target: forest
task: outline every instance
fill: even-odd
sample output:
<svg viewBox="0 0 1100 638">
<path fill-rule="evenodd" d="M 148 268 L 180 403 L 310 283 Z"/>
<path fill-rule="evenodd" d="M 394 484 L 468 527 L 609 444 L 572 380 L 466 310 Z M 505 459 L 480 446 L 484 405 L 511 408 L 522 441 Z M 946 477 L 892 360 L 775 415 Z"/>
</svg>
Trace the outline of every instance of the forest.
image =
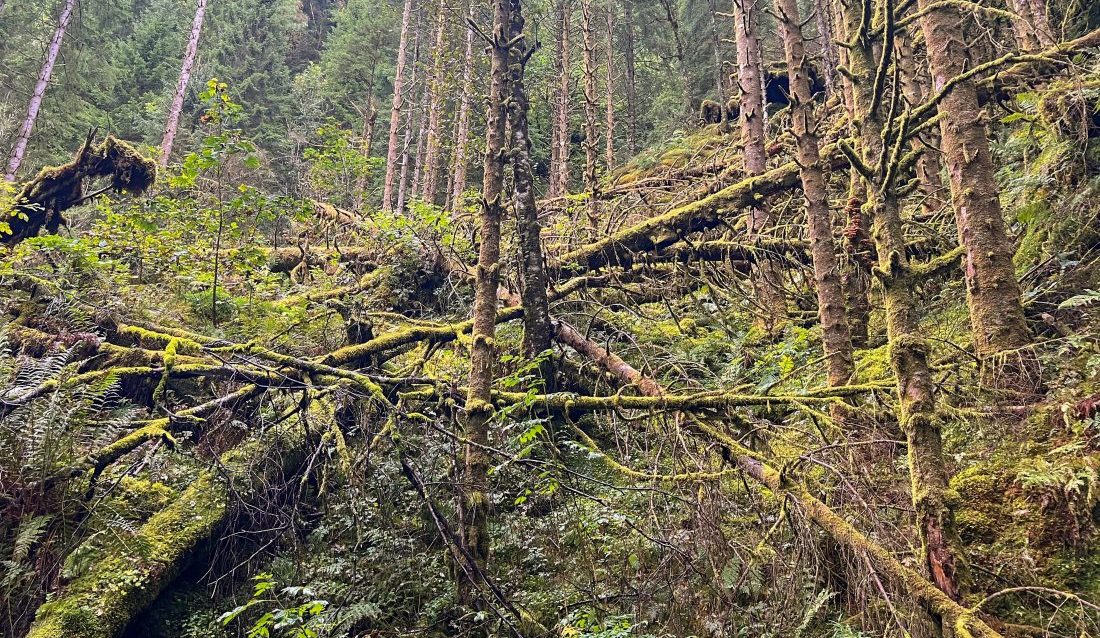
<svg viewBox="0 0 1100 638">
<path fill-rule="evenodd" d="M 0 566 L 0 636 L 42 638 L 628 638 L 1100 638 L 1100 1 L 1078 0 L 0 0 Z"/>
</svg>

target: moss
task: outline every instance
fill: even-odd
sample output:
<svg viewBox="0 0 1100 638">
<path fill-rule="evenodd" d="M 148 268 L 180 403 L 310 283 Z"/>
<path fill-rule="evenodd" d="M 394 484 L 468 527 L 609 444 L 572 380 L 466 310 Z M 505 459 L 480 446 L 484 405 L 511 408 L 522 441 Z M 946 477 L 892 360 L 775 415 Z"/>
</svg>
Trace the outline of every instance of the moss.
<svg viewBox="0 0 1100 638">
<path fill-rule="evenodd" d="M 893 372 L 889 358 L 889 348 L 885 344 L 875 348 L 856 351 L 855 356 L 856 369 L 854 383 L 868 383 L 893 379 Z"/>
<path fill-rule="evenodd" d="M 226 522 L 230 511 L 228 476 L 234 482 L 234 493 L 246 499 L 253 495 L 249 486 L 275 479 L 284 469 L 301 462 L 306 435 L 299 423 L 289 418 L 260 438 L 221 455 L 221 467 L 204 472 L 171 504 L 153 516 L 116 550 L 111 552 L 39 608 L 28 638 L 111 638 L 121 632 L 139 612 L 145 608 L 180 571 L 188 556 Z M 281 464 L 261 463 L 257 466 L 262 476 L 253 482 L 254 459 L 281 459 Z"/>
</svg>

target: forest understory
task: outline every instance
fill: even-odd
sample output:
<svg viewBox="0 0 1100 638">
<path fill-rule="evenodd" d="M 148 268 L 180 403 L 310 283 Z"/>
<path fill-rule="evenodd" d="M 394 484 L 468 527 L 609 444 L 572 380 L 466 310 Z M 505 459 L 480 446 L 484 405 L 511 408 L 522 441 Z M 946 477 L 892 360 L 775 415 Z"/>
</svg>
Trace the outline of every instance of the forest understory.
<svg viewBox="0 0 1100 638">
<path fill-rule="evenodd" d="M 729 7 L 684 0 L 522 0 L 294 2 L 172 5 L 136 0 L 121 12 L 86 1 L 0 0 L 0 136 L 8 145 L 7 179 L 0 190 L 0 635 L 42 638 L 182 637 L 313 638 L 410 636 L 1084 638 L 1100 633 L 1100 10 L 1076 1 L 733 0 Z M 82 83 L 110 77 L 117 90 L 108 96 Z M 124 37 L 95 55 L 95 38 L 110 32 Z"/>
</svg>

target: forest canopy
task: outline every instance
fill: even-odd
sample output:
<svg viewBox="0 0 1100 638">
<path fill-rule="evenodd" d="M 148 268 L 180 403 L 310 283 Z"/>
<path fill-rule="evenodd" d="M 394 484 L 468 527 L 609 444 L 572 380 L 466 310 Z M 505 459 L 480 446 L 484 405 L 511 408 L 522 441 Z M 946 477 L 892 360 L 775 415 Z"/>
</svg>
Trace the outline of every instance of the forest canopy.
<svg viewBox="0 0 1100 638">
<path fill-rule="evenodd" d="M 341 638 L 439 636 L 593 637 L 1050 638 L 1100 636 L 1100 46 L 1100 5 L 1080 0 L 210 0 L 0 0 L 0 452 L 0 635 L 40 638 L 188 637 Z"/>
</svg>

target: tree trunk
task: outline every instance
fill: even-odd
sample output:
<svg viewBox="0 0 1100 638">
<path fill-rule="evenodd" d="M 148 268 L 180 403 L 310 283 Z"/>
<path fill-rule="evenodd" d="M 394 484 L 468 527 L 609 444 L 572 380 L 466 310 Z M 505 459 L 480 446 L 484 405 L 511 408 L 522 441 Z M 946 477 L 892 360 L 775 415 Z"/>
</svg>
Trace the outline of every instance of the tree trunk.
<svg viewBox="0 0 1100 638">
<path fill-rule="evenodd" d="M 167 167 L 170 158 L 187 88 L 196 56 L 206 7 L 206 0 L 198 0 L 197 6 L 184 56 L 181 70 L 162 139 L 159 165 L 163 168 Z"/>
<path fill-rule="evenodd" d="M 404 81 L 408 44 L 409 30 L 413 7 L 413 0 L 405 0 L 404 4 L 394 80 L 393 96 L 391 109 L 382 203 L 382 209 L 386 211 L 393 211 L 394 189 L 398 158 L 400 150 L 399 141 L 401 125 L 401 117 L 404 106 Z"/>
<path fill-rule="evenodd" d="M 553 147 L 549 182 L 549 196 L 556 197 L 564 195 L 568 192 L 570 146 L 569 119 L 570 91 L 571 87 L 570 76 L 570 55 L 569 39 L 571 9 L 570 0 L 558 0 L 557 5 L 558 34 L 555 52 L 555 68 L 559 81 L 555 88 L 554 101 L 554 116 L 552 140 Z"/>
<path fill-rule="evenodd" d="M 453 178 L 452 190 L 448 207 L 452 212 L 458 210 L 462 204 L 462 197 L 466 184 L 468 154 L 469 126 L 469 113 L 474 90 L 473 83 L 474 59 L 473 55 L 474 31 L 471 25 L 466 24 L 466 41 L 463 66 L 462 83 L 462 95 L 458 109 L 454 147 L 453 166 L 452 170 Z M 474 16 L 474 7 L 471 1 L 467 13 L 467 20 L 472 20 Z"/>
<path fill-rule="evenodd" d="M 600 225 L 598 203 L 597 152 L 598 134 L 596 125 L 597 93 L 595 37 L 592 0 L 582 0 L 583 71 L 584 79 L 585 147 L 585 187 L 588 194 L 588 199 L 586 208 L 590 235 L 594 236 L 598 234 Z"/>
<path fill-rule="evenodd" d="M 430 78 L 423 78 L 420 96 L 420 104 L 417 112 L 418 122 L 416 137 L 417 141 L 414 159 L 414 165 L 411 198 L 416 199 L 423 199 L 422 190 L 425 167 L 429 113 L 434 108 L 428 108 L 431 104 L 432 90 Z M 418 54 L 417 61 L 417 67 L 425 66 Z"/>
<path fill-rule="evenodd" d="M 633 4 L 634 0 L 623 0 L 624 14 L 624 23 L 623 27 L 626 101 L 627 129 L 627 143 L 628 151 L 631 157 L 638 153 L 637 124 L 636 73 Z"/>
<path fill-rule="evenodd" d="M 944 203 L 941 175 L 942 166 L 939 154 L 939 136 L 933 133 L 926 133 L 928 143 L 919 137 L 913 139 L 913 146 L 922 153 L 915 166 L 916 175 L 923 199 L 922 206 L 925 211 L 930 213 L 940 210 Z M 908 33 L 903 29 L 898 31 L 896 38 L 897 46 L 896 56 L 902 83 L 902 93 L 909 104 L 915 107 L 921 103 L 928 97 L 927 78 L 919 71 L 915 62 L 911 39 Z"/>
<path fill-rule="evenodd" d="M 832 0 L 814 0 L 814 17 L 821 48 L 822 72 L 828 96 L 832 97 L 836 92 L 837 70 L 840 64 L 839 53 L 834 33 L 831 6 Z"/>
<path fill-rule="evenodd" d="M 413 132 L 413 121 L 417 114 L 415 107 L 405 114 L 405 123 L 403 136 L 402 157 L 397 196 L 397 211 L 404 211 L 406 207 L 410 174 L 410 164 L 413 160 L 412 154 Z M 418 9 L 414 26 L 413 51 L 413 67 L 409 85 L 414 92 L 417 85 L 417 76 L 419 71 L 421 22 L 422 12 Z"/>
<path fill-rule="evenodd" d="M 490 82 L 486 123 L 486 140 L 481 208 L 479 213 L 480 243 L 476 272 L 469 385 L 462 430 L 464 440 L 462 480 L 457 506 L 461 540 L 477 565 L 483 568 L 489 556 L 488 513 L 488 424 L 493 412 L 491 393 L 494 376 L 493 364 L 497 354 L 494 345 L 497 299 L 500 276 L 500 230 L 503 208 L 506 112 L 509 54 L 507 38 L 510 20 L 509 0 L 496 0 L 494 8 L 493 42 L 490 48 Z M 459 566 L 458 596 L 460 603 L 470 606 L 478 604 L 478 579 Z"/>
<path fill-rule="evenodd" d="M 834 386 L 847 385 L 854 371 L 853 351 L 846 313 L 844 292 L 832 232 L 832 218 L 828 202 L 826 181 L 822 170 L 808 60 L 805 49 L 797 0 L 777 0 L 780 31 L 783 40 L 790 86 L 792 130 L 796 140 L 798 161 L 806 204 L 807 230 L 810 242 L 823 345 L 829 384 Z"/>
<path fill-rule="evenodd" d="M 421 197 L 426 202 L 435 203 L 438 187 L 441 147 L 440 131 L 442 124 L 444 86 L 443 65 L 445 55 L 446 33 L 449 27 L 448 9 L 441 3 L 437 19 L 437 31 L 433 57 L 429 104 L 430 104 L 426 146 L 424 164 L 425 173 Z"/>
<path fill-rule="evenodd" d="M 1014 246 L 1005 229 L 992 157 L 976 86 L 972 80 L 957 83 L 939 104 L 941 138 L 948 169 L 960 243 L 966 250 L 964 270 L 967 288 L 971 323 L 976 353 L 982 362 L 983 372 L 996 385 L 1030 393 L 1038 389 L 1041 383 L 1034 353 L 1031 349 L 1032 337 L 1025 320 L 1013 262 Z M 962 25 L 965 21 L 955 8 L 947 7 L 927 12 L 921 19 L 935 91 L 939 92 L 946 82 L 972 66 Z M 918 0 L 922 10 L 932 4 L 932 0 Z"/>
<path fill-rule="evenodd" d="M 23 160 L 26 148 L 32 132 L 61 47 L 62 41 L 71 19 L 77 0 L 65 0 L 65 4 L 59 17 L 57 28 L 48 46 L 46 58 L 39 72 L 26 114 L 10 155 L 5 174 L 5 179 L 10 182 L 14 181 Z"/>
<path fill-rule="evenodd" d="M 761 51 L 757 31 L 758 9 L 747 0 L 734 0 L 734 14 L 738 64 L 738 85 L 740 100 L 741 138 L 744 150 L 743 154 L 745 175 L 749 177 L 762 174 L 766 169 L 763 73 Z M 786 302 L 780 279 L 781 272 L 773 260 L 764 258 L 756 262 L 750 275 L 757 304 L 757 324 L 773 336 L 786 321 Z M 750 239 L 758 239 L 772 223 L 770 212 L 760 204 L 750 208 Z"/>
<path fill-rule="evenodd" d="M 372 151 L 374 134 L 377 118 L 377 109 L 375 105 L 374 87 L 375 87 L 378 57 L 376 55 L 372 60 L 370 76 L 366 93 L 366 104 L 361 112 L 363 121 L 360 143 L 360 150 L 363 158 L 369 161 Z M 356 178 L 354 200 L 355 211 L 363 211 L 369 175 L 367 171 L 360 171 Z"/>
<path fill-rule="evenodd" d="M 717 93 L 717 97 L 719 104 L 725 105 L 727 101 L 726 73 L 724 67 L 724 63 L 721 46 L 721 39 L 719 35 L 718 23 L 716 15 L 717 11 L 715 0 L 708 0 L 708 4 L 711 36 L 715 69 L 715 84 Z"/>
<path fill-rule="evenodd" d="M 605 157 L 606 169 L 609 173 L 616 166 L 614 146 L 615 118 L 613 61 L 614 57 L 614 0 L 608 0 L 606 6 L 607 43 L 606 48 L 606 75 L 605 94 L 606 98 L 605 135 Z"/>
<path fill-rule="evenodd" d="M 678 18 L 678 8 L 675 0 L 660 0 L 667 21 L 672 32 L 674 49 L 674 54 L 680 74 L 679 78 L 684 99 L 684 115 L 690 117 L 694 110 L 693 97 L 687 80 L 690 76 L 685 49 Z"/>
<path fill-rule="evenodd" d="M 911 489 L 918 531 L 922 544 L 922 562 L 935 583 L 946 595 L 955 600 L 960 598 L 960 584 L 965 582 L 966 566 L 951 507 L 945 498 L 947 475 L 935 402 L 935 391 L 928 360 L 929 347 L 919 326 L 919 303 L 915 292 L 920 279 L 909 264 L 901 215 L 893 184 L 887 182 L 881 161 L 884 119 L 881 113 L 881 93 L 876 98 L 874 88 L 877 66 L 871 46 L 867 16 L 863 11 L 868 6 L 852 3 L 845 13 L 848 59 L 854 107 L 860 138 L 860 154 L 863 164 L 874 169 L 874 174 L 867 179 L 866 192 L 873 209 L 873 225 L 880 277 L 884 290 L 885 310 L 891 365 L 896 379 L 898 396 L 898 420 L 907 438 Z"/>
<path fill-rule="evenodd" d="M 531 163 L 531 141 L 529 136 L 528 115 L 529 103 L 524 84 L 524 76 L 529 48 L 524 39 L 524 20 L 517 0 L 511 0 L 513 4 L 510 17 L 508 40 L 512 45 L 509 50 L 509 99 L 507 103 L 508 128 L 510 132 L 510 152 L 513 170 L 514 204 L 517 217 L 517 229 L 524 328 L 522 345 L 525 356 L 533 357 L 550 348 L 552 332 L 547 297 L 547 275 L 541 239 L 541 226 L 538 218 Z"/>
</svg>

